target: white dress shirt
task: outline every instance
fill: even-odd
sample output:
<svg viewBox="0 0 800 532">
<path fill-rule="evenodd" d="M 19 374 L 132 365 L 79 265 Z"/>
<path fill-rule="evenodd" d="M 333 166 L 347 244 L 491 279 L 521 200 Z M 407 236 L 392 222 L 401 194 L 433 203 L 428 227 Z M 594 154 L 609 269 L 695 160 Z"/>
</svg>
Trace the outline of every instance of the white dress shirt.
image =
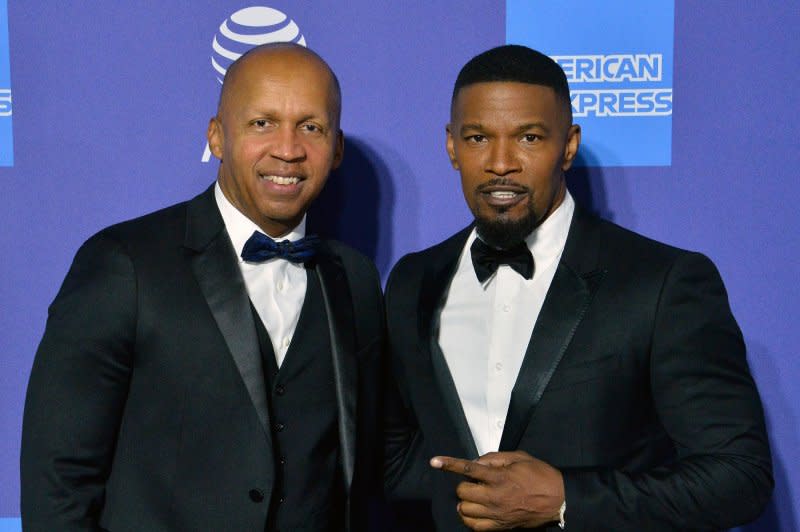
<svg viewBox="0 0 800 532">
<path fill-rule="evenodd" d="M 534 259 L 534 274 L 531 280 L 525 279 L 507 265 L 501 265 L 495 274 L 481 284 L 478 280 L 472 263 L 470 248 L 477 235 L 474 229 L 463 249 L 440 316 L 439 343 L 454 381 L 465 416 L 480 455 L 498 450 L 502 435 L 512 391 L 537 319 L 563 252 L 575 206 L 573 199 L 567 191 L 564 201 L 547 219 L 525 239 Z"/>
<path fill-rule="evenodd" d="M 306 270 L 303 264 L 298 264 L 282 259 L 273 259 L 260 263 L 245 262 L 241 257 L 243 247 L 254 231 L 261 231 L 256 224 L 229 202 L 217 182 L 215 189 L 215 198 L 227 231 L 237 255 L 238 262 L 249 297 L 268 333 L 273 347 L 278 367 L 282 364 L 296 328 L 306 292 L 307 284 Z M 305 216 L 299 225 L 286 235 L 274 239 L 278 241 L 287 240 L 295 241 L 305 236 Z"/>
</svg>

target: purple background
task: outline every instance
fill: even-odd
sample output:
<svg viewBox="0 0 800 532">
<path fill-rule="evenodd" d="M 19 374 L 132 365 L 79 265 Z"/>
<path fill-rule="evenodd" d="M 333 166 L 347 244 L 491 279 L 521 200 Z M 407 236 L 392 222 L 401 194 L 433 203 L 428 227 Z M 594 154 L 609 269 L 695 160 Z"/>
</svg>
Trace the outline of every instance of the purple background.
<svg viewBox="0 0 800 532">
<path fill-rule="evenodd" d="M 203 190 L 215 177 L 216 163 L 200 163 L 208 118 L 213 114 L 219 86 L 210 63 L 211 41 L 221 21 L 250 2 L 206 1 L 157 3 L 11 2 L 8 7 L 14 108 L 15 167 L 0 169 L 0 249 L 4 251 L 0 272 L 0 517 L 19 516 L 18 454 L 24 392 L 35 349 L 43 331 L 47 309 L 79 245 L 99 228 L 185 199 Z M 720 268 L 749 348 L 749 361 L 765 403 L 775 461 L 776 493 L 765 515 L 747 530 L 797 530 L 800 519 L 800 374 L 795 354 L 800 342 L 794 319 L 800 300 L 797 245 L 800 232 L 797 210 L 800 161 L 796 67 L 800 49 L 800 5 L 795 1 L 749 3 L 677 2 L 675 13 L 673 148 L 671 167 L 579 169 L 570 176 L 578 199 L 617 223 L 672 244 L 706 252 Z M 261 3 L 285 12 L 296 21 L 310 46 L 325 57 L 340 77 L 344 95 L 343 127 L 348 138 L 345 166 L 333 176 L 315 214 L 317 223 L 373 256 L 384 277 L 401 254 L 433 244 L 468 223 L 457 174 L 450 168 L 443 146 L 451 87 L 460 66 L 474 54 L 505 41 L 505 13 L 499 1 L 320 2 L 268 0 Z"/>
</svg>

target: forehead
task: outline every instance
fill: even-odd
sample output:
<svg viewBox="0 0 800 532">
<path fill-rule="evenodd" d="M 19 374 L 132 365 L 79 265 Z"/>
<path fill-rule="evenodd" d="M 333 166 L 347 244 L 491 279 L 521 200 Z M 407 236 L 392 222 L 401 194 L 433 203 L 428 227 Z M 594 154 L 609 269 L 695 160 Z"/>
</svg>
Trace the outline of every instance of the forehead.
<svg viewBox="0 0 800 532">
<path fill-rule="evenodd" d="M 564 106 L 552 88 L 546 86 L 519 82 L 482 82 L 465 86 L 458 93 L 452 107 L 452 121 L 476 121 L 483 122 L 500 120 L 529 120 L 533 119 L 555 121 L 565 117 Z"/>
<path fill-rule="evenodd" d="M 327 67 L 314 57 L 296 50 L 271 50 L 250 56 L 225 80 L 221 99 L 223 108 L 232 111 L 269 102 L 276 104 L 291 102 L 297 105 L 328 108 L 335 105 L 333 94 L 333 84 L 332 77 Z"/>
</svg>

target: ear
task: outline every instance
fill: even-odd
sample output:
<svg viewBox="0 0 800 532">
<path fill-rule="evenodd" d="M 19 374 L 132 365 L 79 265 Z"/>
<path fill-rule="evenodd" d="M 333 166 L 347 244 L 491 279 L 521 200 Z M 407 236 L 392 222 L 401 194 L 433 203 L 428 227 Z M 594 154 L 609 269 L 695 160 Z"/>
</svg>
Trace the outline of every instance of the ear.
<svg viewBox="0 0 800 532">
<path fill-rule="evenodd" d="M 564 154 L 564 158 L 562 164 L 562 171 L 568 170 L 571 166 L 578 152 L 581 139 L 581 129 L 579 125 L 573 124 L 568 131 Z"/>
<path fill-rule="evenodd" d="M 210 150 L 213 155 L 221 161 L 222 159 L 224 140 L 224 136 L 221 123 L 218 117 L 216 116 L 210 119 L 207 131 L 207 138 Z"/>
<path fill-rule="evenodd" d="M 344 151 L 344 136 L 343 132 L 340 128 L 337 133 L 337 137 L 335 141 L 334 153 L 332 165 L 331 169 L 335 169 L 339 167 L 343 159 Z"/>
<path fill-rule="evenodd" d="M 456 157 L 453 134 L 451 129 L 452 127 L 450 123 L 446 127 L 446 148 L 451 164 L 455 170 L 459 169 L 458 163 Z"/>
</svg>

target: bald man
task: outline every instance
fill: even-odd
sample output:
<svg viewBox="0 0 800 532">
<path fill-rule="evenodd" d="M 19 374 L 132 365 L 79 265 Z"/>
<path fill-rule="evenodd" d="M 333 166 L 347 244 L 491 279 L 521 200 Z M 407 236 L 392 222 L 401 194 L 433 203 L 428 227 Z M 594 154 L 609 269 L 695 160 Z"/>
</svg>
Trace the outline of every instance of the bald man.
<svg viewBox="0 0 800 532">
<path fill-rule="evenodd" d="M 367 439 L 377 434 L 376 395 L 381 363 L 382 307 L 379 279 L 371 261 L 341 244 L 305 234 L 305 213 L 343 157 L 343 137 L 339 125 L 341 93 L 335 75 L 319 55 L 293 44 L 256 47 L 234 63 L 226 75 L 216 116 L 210 120 L 207 134 L 211 151 L 220 161 L 216 183 L 192 200 L 103 230 L 83 244 L 50 310 L 46 329 L 34 362 L 25 405 L 21 462 L 23 527 L 27 530 L 194 531 L 360 530 L 366 528 L 366 499 L 376 470 L 371 453 L 378 446 Z"/>
</svg>

